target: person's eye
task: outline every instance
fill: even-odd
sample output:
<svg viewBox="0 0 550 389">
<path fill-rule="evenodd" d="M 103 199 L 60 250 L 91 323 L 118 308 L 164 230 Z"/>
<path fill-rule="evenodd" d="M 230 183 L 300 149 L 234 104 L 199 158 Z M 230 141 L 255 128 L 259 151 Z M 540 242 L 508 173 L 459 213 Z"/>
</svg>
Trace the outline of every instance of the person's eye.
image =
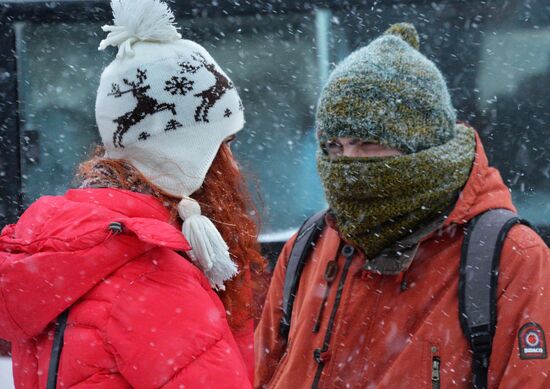
<svg viewBox="0 0 550 389">
<path fill-rule="evenodd" d="M 368 141 L 361 141 L 359 145 L 362 149 L 370 149 L 373 145 L 373 143 Z"/>
<path fill-rule="evenodd" d="M 343 145 L 336 141 L 327 141 L 324 146 L 324 151 L 330 156 L 337 156 L 342 155 L 343 149 Z"/>
<path fill-rule="evenodd" d="M 232 135 L 228 137 L 224 140 L 225 145 L 226 144 L 227 145 L 231 145 L 232 142 L 236 139 L 236 135 Z"/>
</svg>

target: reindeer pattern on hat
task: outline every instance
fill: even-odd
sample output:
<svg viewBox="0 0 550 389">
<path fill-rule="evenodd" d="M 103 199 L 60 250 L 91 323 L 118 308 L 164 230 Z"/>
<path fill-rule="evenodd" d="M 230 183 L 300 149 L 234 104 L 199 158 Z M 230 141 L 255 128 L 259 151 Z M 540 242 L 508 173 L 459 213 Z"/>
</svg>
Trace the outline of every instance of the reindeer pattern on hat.
<svg viewBox="0 0 550 389">
<path fill-rule="evenodd" d="M 124 77 L 122 82 L 130 88 L 126 90 L 122 90 L 119 84 L 113 83 L 111 91 L 108 95 L 117 98 L 121 97 L 125 94 L 130 93 L 136 98 L 137 104 L 133 110 L 118 117 L 113 120 L 117 125 L 117 128 L 113 135 L 113 142 L 116 147 L 124 147 L 122 143 L 122 139 L 132 126 L 142 121 L 146 116 L 151 115 L 164 110 L 169 110 L 176 116 L 175 104 L 164 103 L 160 103 L 155 99 L 145 93 L 152 87 L 144 84 L 147 79 L 147 71 L 138 68 L 136 72 L 136 81 L 130 81 Z M 145 132 L 140 134 L 140 139 L 146 139 L 150 136 Z"/>
<path fill-rule="evenodd" d="M 200 99 L 199 104 L 195 107 L 193 117 L 195 122 L 210 123 L 209 115 L 211 110 L 226 92 L 234 88 L 233 83 L 211 63 L 199 52 L 194 52 L 191 56 L 192 61 L 186 61 L 179 63 L 179 73 L 164 82 L 164 90 L 173 96 L 177 95 L 184 96 L 195 90 L 195 80 L 187 78 L 197 73 L 200 69 L 204 69 L 214 76 L 215 83 L 207 88 L 192 95 Z M 132 127 L 141 122 L 148 116 L 167 110 L 175 116 L 167 122 L 164 131 L 172 131 L 184 126 L 174 117 L 177 115 L 175 103 L 162 103 L 147 94 L 151 87 L 145 83 L 147 78 L 147 69 L 137 68 L 136 73 L 136 80 L 132 81 L 125 77 L 121 82 L 129 88 L 124 91 L 118 83 L 112 83 L 111 92 L 107 95 L 117 98 L 130 93 L 137 100 L 133 109 L 112 120 L 117 126 L 113 136 L 113 143 L 115 148 L 124 148 L 123 139 Z M 145 141 L 152 135 L 148 132 L 143 131 L 138 135 L 138 140 Z M 225 118 L 231 116 L 232 112 L 228 107 L 222 112 Z M 242 111 L 242 104 L 240 99 L 238 109 Z"/>
<path fill-rule="evenodd" d="M 210 72 L 215 78 L 215 84 L 209 88 L 193 95 L 201 98 L 201 104 L 196 108 L 194 116 L 195 121 L 209 122 L 208 115 L 210 110 L 223 95 L 229 90 L 234 88 L 233 83 L 226 78 L 222 73 L 217 70 L 214 64 L 207 62 L 203 55 L 198 52 L 193 52 L 192 59 L 199 64 L 195 65 L 189 62 L 184 62 L 180 63 L 181 73 L 188 73 L 195 74 L 199 69 L 204 68 Z"/>
</svg>

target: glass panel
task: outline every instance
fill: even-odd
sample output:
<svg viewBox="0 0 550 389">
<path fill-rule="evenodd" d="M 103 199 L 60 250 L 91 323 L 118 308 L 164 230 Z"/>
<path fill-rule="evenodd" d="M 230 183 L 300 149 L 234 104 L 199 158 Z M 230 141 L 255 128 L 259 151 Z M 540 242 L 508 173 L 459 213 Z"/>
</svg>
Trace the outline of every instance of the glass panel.
<svg viewBox="0 0 550 389">
<path fill-rule="evenodd" d="M 320 16 L 305 14 L 278 16 L 257 16 L 194 19 L 180 21 L 183 36 L 201 43 L 228 73 L 239 89 L 246 111 L 247 124 L 234 146 L 235 154 L 251 177 L 251 187 L 259 187 L 260 208 L 262 212 L 264 240 L 286 240 L 307 216 L 324 207 L 324 200 L 314 164 L 315 143 L 313 117 L 319 88 L 323 80 L 319 71 L 321 60 L 316 51 L 316 33 L 329 41 L 326 29 L 316 30 L 316 25 L 330 18 L 330 13 L 325 11 Z M 21 73 L 19 77 L 23 124 L 23 189 L 26 206 L 42 194 L 59 194 L 64 192 L 78 163 L 90 154 L 91 144 L 99 141 L 94 118 L 95 93 L 101 70 L 114 57 L 114 48 L 105 53 L 96 50 L 103 33 L 97 23 L 76 24 L 23 24 L 18 26 L 18 54 Z M 328 70 L 328 47 L 324 47 L 322 60 L 325 76 Z"/>
<path fill-rule="evenodd" d="M 483 41 L 481 65 L 477 81 L 480 91 L 479 109 L 489 112 L 491 122 L 485 132 L 489 137 L 493 138 L 492 147 L 493 158 L 512 189 L 514 201 L 522 216 L 534 224 L 548 224 L 550 219 L 550 128 L 550 102 L 548 98 L 548 87 L 550 83 L 550 29 L 532 30 L 511 28 L 497 30 L 487 34 Z"/>
<path fill-rule="evenodd" d="M 42 194 L 62 194 L 71 183 L 77 164 L 89 155 L 94 143 L 99 142 L 99 135 L 95 127 L 94 107 L 95 103 L 95 92 L 101 70 L 109 61 L 112 53 L 102 55 L 97 51 L 98 35 L 87 31 L 99 31 L 99 25 L 83 24 L 21 24 L 17 26 L 18 76 L 22 126 L 22 189 L 26 206 Z"/>
</svg>

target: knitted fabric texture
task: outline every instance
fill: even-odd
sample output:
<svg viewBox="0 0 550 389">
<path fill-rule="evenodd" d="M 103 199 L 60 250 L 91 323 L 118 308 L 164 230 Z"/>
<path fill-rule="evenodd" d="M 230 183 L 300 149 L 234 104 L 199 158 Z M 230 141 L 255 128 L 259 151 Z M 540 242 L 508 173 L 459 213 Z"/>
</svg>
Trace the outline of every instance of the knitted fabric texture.
<svg viewBox="0 0 550 389">
<path fill-rule="evenodd" d="M 443 77 L 435 65 L 417 50 L 419 46 L 418 34 L 411 24 L 401 23 L 392 26 L 386 33 L 366 46 L 352 53 L 334 69 L 320 97 L 316 117 L 317 130 L 321 142 L 338 137 L 353 137 L 393 147 L 405 153 L 412 153 L 448 142 L 455 134 L 456 115 Z"/>
<path fill-rule="evenodd" d="M 455 202 L 459 191 L 467 181 L 474 158 L 475 150 L 475 135 L 471 128 L 457 124 L 456 131 L 457 135 L 445 144 L 412 154 L 380 158 L 329 157 L 320 150 L 317 155 L 317 164 L 331 211 L 335 217 L 340 234 L 348 241 L 356 245 L 364 251 L 367 258 L 373 258 L 383 249 L 430 222 L 447 209 Z"/>
</svg>

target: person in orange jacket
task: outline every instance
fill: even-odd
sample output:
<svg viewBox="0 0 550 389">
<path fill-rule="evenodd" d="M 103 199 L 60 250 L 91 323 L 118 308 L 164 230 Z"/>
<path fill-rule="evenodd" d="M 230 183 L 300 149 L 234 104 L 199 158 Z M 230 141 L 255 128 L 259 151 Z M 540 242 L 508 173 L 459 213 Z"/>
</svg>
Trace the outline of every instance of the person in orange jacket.
<svg viewBox="0 0 550 389">
<path fill-rule="evenodd" d="M 392 26 L 385 34 L 352 54 L 335 68 L 320 98 L 316 120 L 319 145 L 316 162 L 330 208 L 316 225 L 321 231 L 316 240 L 302 244 L 303 262 L 300 270 L 293 258 L 295 248 L 313 228 L 303 229 L 286 244 L 276 265 L 260 322 L 255 333 L 255 388 L 437 388 L 441 387 L 540 388 L 550 387 L 550 370 L 545 333 L 550 327 L 550 257 L 548 247 L 530 227 L 508 223 L 507 237 L 501 242 L 500 267 L 490 269 L 491 281 L 464 293 L 465 285 L 482 274 L 478 266 L 460 266 L 465 242 L 483 249 L 485 241 L 465 237 L 482 214 L 510 214 L 516 210 L 498 171 L 489 166 L 480 138 L 472 128 L 458 123 L 443 77 L 435 65 L 419 52 L 419 40 L 414 26 L 404 23 Z M 475 360 L 470 342 L 482 339 L 470 331 L 468 339 L 463 331 L 475 317 L 476 300 L 459 296 L 490 292 L 496 306 L 491 309 L 492 327 L 480 333 L 494 336 L 483 341 L 485 359 Z M 472 370 L 485 369 L 485 382 L 476 380 Z M 294 278 L 295 289 L 288 288 Z"/>
</svg>

